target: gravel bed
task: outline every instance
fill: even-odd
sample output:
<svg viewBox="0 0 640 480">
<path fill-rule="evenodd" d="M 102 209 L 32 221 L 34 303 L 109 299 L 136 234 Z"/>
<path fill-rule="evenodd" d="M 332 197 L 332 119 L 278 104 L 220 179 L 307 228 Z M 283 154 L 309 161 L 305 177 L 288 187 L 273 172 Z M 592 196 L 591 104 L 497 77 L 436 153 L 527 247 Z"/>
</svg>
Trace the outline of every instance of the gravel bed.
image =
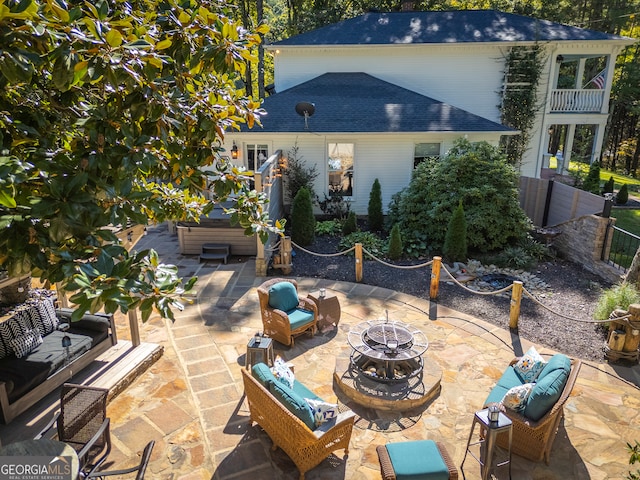
<svg viewBox="0 0 640 480">
<path fill-rule="evenodd" d="M 606 338 L 606 331 L 602 326 L 592 323 L 594 307 L 602 290 L 612 286 L 596 275 L 585 270 L 579 265 L 560 259 L 540 263 L 535 269 L 526 273 L 525 286 L 544 307 L 526 296 L 523 297 L 518 327 L 518 333 L 520 337 L 574 357 L 588 360 L 605 361 L 603 348 Z M 510 292 L 505 295 L 480 295 L 469 292 L 453 282 L 441 282 L 438 301 L 445 306 L 508 329 L 510 302 Z M 429 298 L 430 268 L 400 269 L 387 266 L 370 259 L 363 261 L 363 283 L 392 289 L 423 298 Z M 355 282 L 354 257 L 346 255 L 320 257 L 296 248 L 294 252 L 292 275 Z M 304 249 L 317 253 L 337 253 L 339 238 L 324 236 L 317 237 L 314 243 Z M 280 275 L 280 270 L 271 270 L 270 275 Z M 531 279 L 536 285 L 530 291 Z M 412 263 L 426 263 L 428 259 Z"/>
</svg>

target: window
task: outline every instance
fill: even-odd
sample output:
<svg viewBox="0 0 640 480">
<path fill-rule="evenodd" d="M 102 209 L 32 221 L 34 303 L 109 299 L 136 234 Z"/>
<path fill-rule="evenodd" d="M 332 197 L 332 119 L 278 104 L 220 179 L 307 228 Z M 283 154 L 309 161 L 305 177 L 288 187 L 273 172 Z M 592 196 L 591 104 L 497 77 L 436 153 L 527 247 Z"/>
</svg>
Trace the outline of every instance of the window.
<svg viewBox="0 0 640 480">
<path fill-rule="evenodd" d="M 350 143 L 328 143 L 328 185 L 329 195 L 353 196 L 354 159 L 354 144 Z"/>
<path fill-rule="evenodd" d="M 419 143 L 415 145 L 414 160 L 414 169 L 419 164 L 429 158 L 439 158 L 441 145 L 440 143 Z"/>
<path fill-rule="evenodd" d="M 264 144 L 246 144 L 247 160 L 247 169 L 253 171 L 258 170 L 264 163 L 268 158 L 268 145 Z"/>
</svg>

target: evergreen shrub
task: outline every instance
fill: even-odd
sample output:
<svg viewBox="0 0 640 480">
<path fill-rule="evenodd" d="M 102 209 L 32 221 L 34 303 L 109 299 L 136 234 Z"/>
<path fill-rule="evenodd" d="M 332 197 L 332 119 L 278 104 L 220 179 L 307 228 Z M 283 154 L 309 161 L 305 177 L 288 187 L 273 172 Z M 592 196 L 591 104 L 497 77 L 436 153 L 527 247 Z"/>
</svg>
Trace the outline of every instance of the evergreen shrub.
<svg viewBox="0 0 640 480">
<path fill-rule="evenodd" d="M 342 232 L 345 236 L 353 233 L 357 231 L 358 227 L 357 226 L 357 220 L 355 212 L 350 211 L 344 224 L 342 228 Z"/>
<path fill-rule="evenodd" d="M 583 190 L 588 191 L 595 194 L 600 195 L 601 191 L 600 186 L 600 165 L 598 161 L 594 161 L 590 166 L 587 176 L 584 181 L 582 188 Z"/>
<path fill-rule="evenodd" d="M 458 206 L 454 211 L 449 222 L 444 241 L 443 252 L 444 256 L 451 262 L 465 262 L 467 259 L 467 229 L 464 209 L 461 201 L 459 201 Z"/>
<path fill-rule="evenodd" d="M 382 208 L 382 204 L 381 187 L 378 179 L 376 178 L 372 186 L 368 206 L 368 219 L 369 229 L 372 231 L 379 231 L 383 230 L 384 222 L 384 218 Z"/>
<path fill-rule="evenodd" d="M 301 187 L 294 199 L 292 207 L 291 222 L 291 235 L 292 241 L 302 246 L 307 246 L 313 243 L 315 236 L 315 227 L 316 221 L 314 216 L 310 192 L 306 187 Z"/>
<path fill-rule="evenodd" d="M 627 184 L 623 184 L 616 196 L 615 203 L 619 205 L 625 205 L 628 201 L 629 196 L 628 192 L 628 188 Z"/>
<path fill-rule="evenodd" d="M 388 247 L 387 252 L 387 257 L 392 260 L 396 260 L 402 257 L 403 249 L 403 245 L 399 225 L 395 224 L 392 228 L 390 234 Z"/>
<path fill-rule="evenodd" d="M 609 180 L 606 182 L 605 183 L 603 189 L 603 193 L 613 193 L 614 189 L 614 180 L 613 176 L 610 176 Z"/>
</svg>

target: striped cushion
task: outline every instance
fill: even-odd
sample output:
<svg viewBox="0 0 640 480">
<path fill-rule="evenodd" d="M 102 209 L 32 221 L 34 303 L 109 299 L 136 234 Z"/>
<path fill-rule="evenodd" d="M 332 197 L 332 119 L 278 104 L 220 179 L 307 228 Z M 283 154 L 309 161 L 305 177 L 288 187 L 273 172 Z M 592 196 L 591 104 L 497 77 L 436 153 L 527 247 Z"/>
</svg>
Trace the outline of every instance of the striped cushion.
<svg viewBox="0 0 640 480">
<path fill-rule="evenodd" d="M 11 341 L 21 335 L 25 335 L 30 329 L 29 325 L 22 314 L 17 314 L 9 319 L 0 323 L 0 358 L 4 358 L 12 355 L 15 353 L 11 345 Z"/>
<path fill-rule="evenodd" d="M 29 353 L 44 342 L 39 330 L 35 330 L 29 330 L 25 335 L 19 335 L 10 342 L 16 357 L 21 358 Z"/>
<path fill-rule="evenodd" d="M 53 299 L 44 299 L 36 303 L 37 304 L 28 311 L 31 313 L 31 324 L 37 327 L 43 337 L 46 335 L 57 329 L 60 321 L 56 315 Z"/>
</svg>

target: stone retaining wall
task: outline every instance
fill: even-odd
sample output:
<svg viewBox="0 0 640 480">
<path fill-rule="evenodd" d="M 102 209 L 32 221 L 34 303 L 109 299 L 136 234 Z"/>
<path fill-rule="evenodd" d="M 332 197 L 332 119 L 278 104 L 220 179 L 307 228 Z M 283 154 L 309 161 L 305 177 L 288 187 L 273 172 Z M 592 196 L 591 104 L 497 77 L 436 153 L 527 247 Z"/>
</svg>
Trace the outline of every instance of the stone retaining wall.
<svg viewBox="0 0 640 480">
<path fill-rule="evenodd" d="M 615 222 L 615 218 L 605 218 L 595 215 L 586 215 L 554 226 L 553 229 L 559 229 L 563 232 L 554 240 L 553 245 L 560 255 L 569 260 L 581 265 L 586 269 L 613 283 L 620 281 L 623 275 L 621 271 L 601 260 L 601 257 L 606 235 L 608 221 Z M 608 248 L 610 248 L 611 236 L 608 240 Z"/>
</svg>

